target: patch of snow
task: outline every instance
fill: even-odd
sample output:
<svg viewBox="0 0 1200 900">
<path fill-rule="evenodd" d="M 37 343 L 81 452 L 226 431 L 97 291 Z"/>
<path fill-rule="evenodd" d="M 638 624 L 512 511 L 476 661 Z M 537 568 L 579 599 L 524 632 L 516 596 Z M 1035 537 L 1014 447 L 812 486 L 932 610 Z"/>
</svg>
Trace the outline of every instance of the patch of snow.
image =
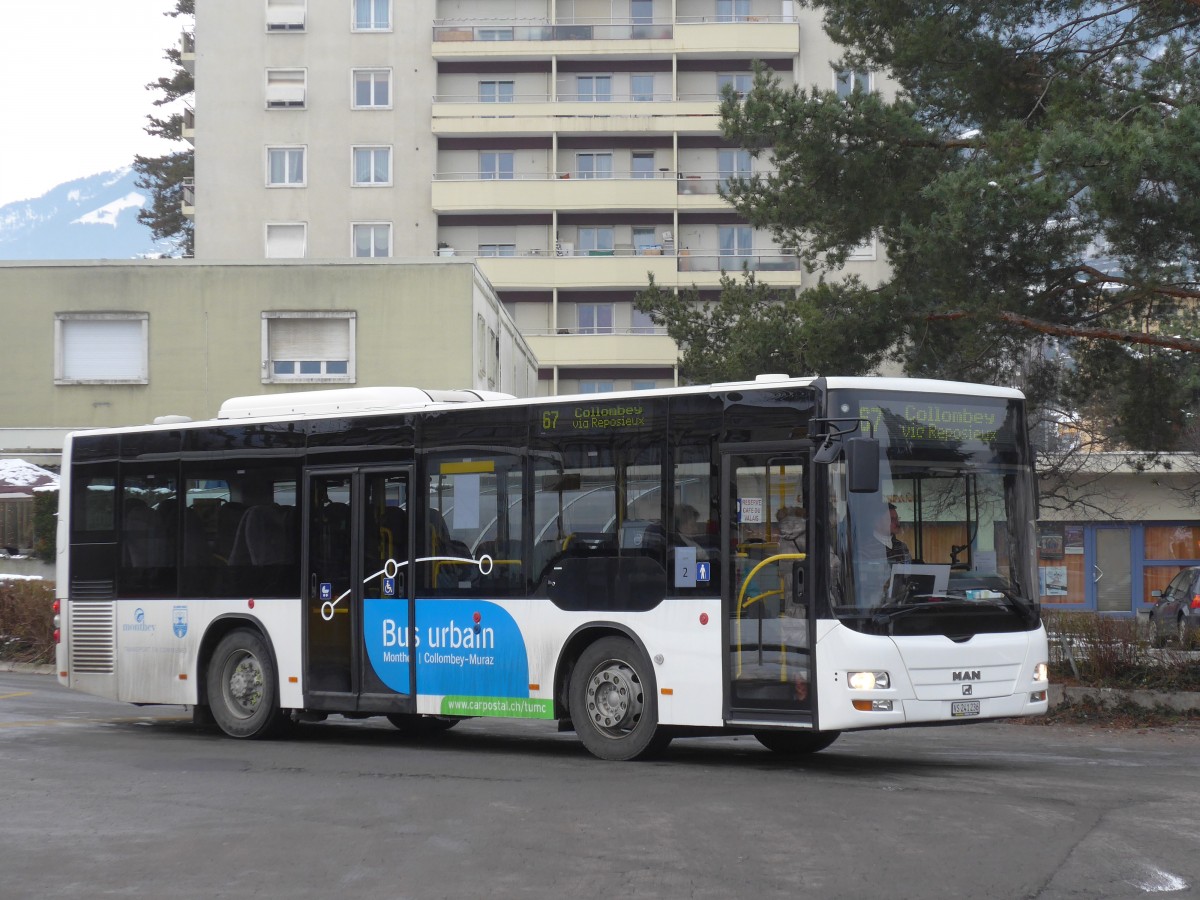
<svg viewBox="0 0 1200 900">
<path fill-rule="evenodd" d="M 141 208 L 145 201 L 145 196 L 136 192 L 131 192 L 123 197 L 111 202 L 72 221 L 71 224 L 94 224 L 107 225 L 117 229 L 119 214 L 129 208 Z"/>
<path fill-rule="evenodd" d="M 127 176 L 132 167 L 127 166 L 110 172 L 111 177 L 101 183 L 103 187 L 110 187 L 117 184 Z"/>
<path fill-rule="evenodd" d="M 68 201 L 73 202 L 77 202 L 82 198 L 82 193 L 79 189 L 75 189 L 68 192 L 67 197 Z"/>
<path fill-rule="evenodd" d="M 58 482 L 58 476 L 45 469 L 20 459 L 0 459 L 0 482 L 14 486 L 25 486 L 48 483 L 47 481 Z"/>
<path fill-rule="evenodd" d="M 42 576 L 35 576 L 11 574 L 4 574 L 0 573 L 0 581 L 40 581 L 44 580 Z"/>
</svg>

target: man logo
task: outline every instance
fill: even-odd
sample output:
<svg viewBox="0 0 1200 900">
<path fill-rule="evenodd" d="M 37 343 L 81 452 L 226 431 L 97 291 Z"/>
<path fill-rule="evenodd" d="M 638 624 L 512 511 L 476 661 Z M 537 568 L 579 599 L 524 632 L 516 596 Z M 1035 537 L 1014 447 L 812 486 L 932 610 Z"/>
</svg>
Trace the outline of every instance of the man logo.
<svg viewBox="0 0 1200 900">
<path fill-rule="evenodd" d="M 964 684 L 962 687 L 962 692 L 963 696 L 969 696 L 973 695 L 973 685 L 969 684 Z"/>
<path fill-rule="evenodd" d="M 981 670 L 968 670 L 966 671 L 956 671 L 952 673 L 952 679 L 954 682 L 967 681 L 976 681 L 981 680 Z"/>
</svg>

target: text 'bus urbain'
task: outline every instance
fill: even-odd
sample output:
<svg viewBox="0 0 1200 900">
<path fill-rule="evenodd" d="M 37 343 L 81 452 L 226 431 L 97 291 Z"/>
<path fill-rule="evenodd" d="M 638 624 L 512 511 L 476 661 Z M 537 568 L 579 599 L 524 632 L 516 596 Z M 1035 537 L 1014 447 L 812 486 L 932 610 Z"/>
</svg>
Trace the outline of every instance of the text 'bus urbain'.
<svg viewBox="0 0 1200 900">
<path fill-rule="evenodd" d="M 761 377 L 755 381 L 642 392 L 519 400 L 493 395 L 386 387 L 270 395 L 228 401 L 216 420 L 75 433 L 64 448 L 59 540 L 59 679 L 72 688 L 135 704 L 180 704 L 235 738 L 265 738 L 293 722 L 379 715 L 413 735 L 443 730 L 470 716 L 556 720 L 604 759 L 634 759 L 661 749 L 675 736 L 748 733 L 777 753 L 808 753 L 826 748 L 841 731 L 1043 714 L 1047 708 L 1047 652 L 1034 559 L 1035 482 L 1020 393 L 1008 389 L 908 379 Z"/>
</svg>

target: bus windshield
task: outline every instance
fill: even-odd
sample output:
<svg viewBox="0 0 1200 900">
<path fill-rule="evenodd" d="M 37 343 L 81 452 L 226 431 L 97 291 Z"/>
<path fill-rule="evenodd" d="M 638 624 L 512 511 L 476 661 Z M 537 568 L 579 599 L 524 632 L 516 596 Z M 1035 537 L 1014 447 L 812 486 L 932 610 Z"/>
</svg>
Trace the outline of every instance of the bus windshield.
<svg viewBox="0 0 1200 900">
<path fill-rule="evenodd" d="M 967 396 L 951 398 L 935 394 L 840 392 L 830 400 L 838 416 L 859 417 L 863 432 L 872 430 L 880 442 L 880 490 L 875 493 L 849 493 L 844 463 L 830 466 L 830 593 L 834 614 L 849 626 L 872 634 L 941 634 L 960 638 L 983 632 L 1030 630 L 1039 625 L 1037 572 L 1023 561 L 1033 559 L 1034 488 L 1025 439 L 1021 401 Z"/>
</svg>

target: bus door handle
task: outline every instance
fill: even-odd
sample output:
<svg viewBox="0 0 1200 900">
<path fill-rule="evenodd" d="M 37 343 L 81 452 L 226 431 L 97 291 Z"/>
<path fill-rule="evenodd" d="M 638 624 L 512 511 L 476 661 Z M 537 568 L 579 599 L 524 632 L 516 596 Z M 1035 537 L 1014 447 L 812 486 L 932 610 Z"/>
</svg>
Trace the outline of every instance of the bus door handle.
<svg viewBox="0 0 1200 900">
<path fill-rule="evenodd" d="M 317 573 L 313 572 L 310 579 L 310 599 L 314 599 L 318 597 L 318 578 Z"/>
</svg>

